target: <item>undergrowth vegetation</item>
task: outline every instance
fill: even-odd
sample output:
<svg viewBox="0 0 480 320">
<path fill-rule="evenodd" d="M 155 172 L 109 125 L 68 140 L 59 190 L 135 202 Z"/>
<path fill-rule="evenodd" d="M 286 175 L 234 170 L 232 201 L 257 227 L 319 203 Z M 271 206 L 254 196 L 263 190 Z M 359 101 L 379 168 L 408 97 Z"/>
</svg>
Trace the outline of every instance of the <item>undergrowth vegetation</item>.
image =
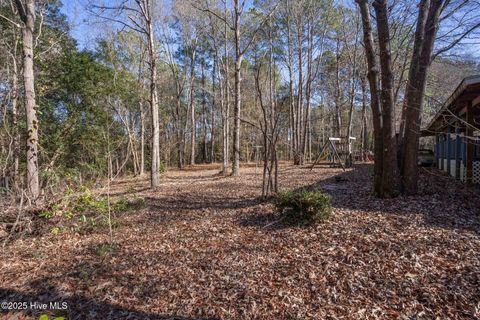
<svg viewBox="0 0 480 320">
<path fill-rule="evenodd" d="M 96 194 L 86 187 L 82 187 L 79 192 L 74 192 L 69 188 L 61 201 L 52 203 L 38 213 L 39 217 L 50 221 L 52 225 L 50 231 L 53 235 L 69 230 L 82 233 L 90 231 L 98 227 L 112 225 L 112 227 L 116 227 L 115 215 L 120 213 L 135 209 L 140 209 L 145 207 L 145 198 L 136 198 L 132 200 L 122 197 L 115 199 L 109 199 L 105 196 Z"/>
<path fill-rule="evenodd" d="M 275 205 L 279 213 L 286 219 L 295 223 L 306 224 L 310 224 L 324 220 L 331 216 L 332 212 L 331 201 L 330 195 L 317 191 L 311 191 L 301 190 L 299 191 L 290 191 L 278 193 L 275 201 Z"/>
</svg>

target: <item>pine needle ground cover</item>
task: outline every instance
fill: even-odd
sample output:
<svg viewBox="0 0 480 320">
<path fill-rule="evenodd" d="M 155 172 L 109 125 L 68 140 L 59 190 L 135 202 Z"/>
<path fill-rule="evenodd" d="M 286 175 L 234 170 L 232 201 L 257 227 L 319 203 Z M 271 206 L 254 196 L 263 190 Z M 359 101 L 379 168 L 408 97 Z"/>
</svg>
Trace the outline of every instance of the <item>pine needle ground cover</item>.
<svg viewBox="0 0 480 320">
<path fill-rule="evenodd" d="M 297 190 L 319 191 L 331 195 L 332 215 L 320 223 L 300 226 L 281 220 L 273 202 L 260 199 L 261 177 L 250 167 L 242 169 L 242 176 L 237 178 L 218 176 L 218 167 L 200 166 L 184 171 L 167 171 L 157 192 L 147 190 L 148 180 L 121 180 L 111 189 L 114 196 L 143 197 L 146 205 L 118 215 L 113 245 L 108 244 L 108 233 L 101 229 L 86 234 L 71 232 L 30 234 L 11 242 L 3 250 L 0 267 L 0 301 L 66 301 L 69 308 L 48 315 L 76 319 L 341 319 L 474 319 L 480 317 L 480 248 L 479 197 L 452 179 L 439 175 L 437 171 L 423 170 L 419 196 L 380 200 L 371 195 L 371 166 L 360 166 L 357 170 L 344 173 L 340 170 L 320 166 L 311 172 L 305 167 L 281 166 L 280 182 L 282 191 Z M 5 318 L 38 319 L 42 312 L 2 313 Z"/>
</svg>

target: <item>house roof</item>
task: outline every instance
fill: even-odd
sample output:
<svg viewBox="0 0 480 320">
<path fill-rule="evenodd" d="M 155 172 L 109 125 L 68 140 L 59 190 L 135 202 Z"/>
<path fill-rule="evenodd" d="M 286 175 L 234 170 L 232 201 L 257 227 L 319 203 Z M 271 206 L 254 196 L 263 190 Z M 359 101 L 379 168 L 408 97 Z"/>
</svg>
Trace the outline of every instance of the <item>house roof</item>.
<svg viewBox="0 0 480 320">
<path fill-rule="evenodd" d="M 428 125 L 422 131 L 422 135 L 433 135 L 441 122 L 446 118 L 442 117 L 447 113 L 452 113 L 457 114 L 459 107 L 463 107 L 462 102 L 472 101 L 480 96 L 480 75 L 475 75 L 464 78 L 450 96 L 444 103 L 440 109 L 433 118 Z"/>
</svg>

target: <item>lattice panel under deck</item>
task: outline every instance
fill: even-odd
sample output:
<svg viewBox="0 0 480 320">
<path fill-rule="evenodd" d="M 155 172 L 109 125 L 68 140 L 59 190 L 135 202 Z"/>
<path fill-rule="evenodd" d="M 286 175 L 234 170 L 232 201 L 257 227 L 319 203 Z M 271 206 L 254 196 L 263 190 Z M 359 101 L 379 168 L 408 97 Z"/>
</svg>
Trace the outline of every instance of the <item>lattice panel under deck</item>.
<svg viewBox="0 0 480 320">
<path fill-rule="evenodd" d="M 480 184 L 480 161 L 473 161 L 473 183 L 477 183 Z"/>
</svg>

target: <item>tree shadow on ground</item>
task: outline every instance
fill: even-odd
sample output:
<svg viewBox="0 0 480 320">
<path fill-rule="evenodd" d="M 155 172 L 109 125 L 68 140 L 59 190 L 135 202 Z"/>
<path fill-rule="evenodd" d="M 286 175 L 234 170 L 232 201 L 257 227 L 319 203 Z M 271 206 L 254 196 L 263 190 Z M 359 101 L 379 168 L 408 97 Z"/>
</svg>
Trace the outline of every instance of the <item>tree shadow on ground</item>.
<svg viewBox="0 0 480 320">
<path fill-rule="evenodd" d="M 187 197 L 183 197 L 179 199 L 170 197 L 155 198 L 149 197 L 144 198 L 149 204 L 149 208 L 158 212 L 171 211 L 172 209 L 176 211 L 191 210 L 212 210 L 235 209 L 240 209 L 255 206 L 266 201 L 261 197 L 241 199 L 235 198 L 230 199 L 222 198 L 215 200 L 209 199 L 207 200 L 203 197 L 190 195 Z"/>
<path fill-rule="evenodd" d="M 312 224 L 304 223 L 291 219 L 287 219 L 274 212 L 273 213 L 248 215 L 239 219 L 239 224 L 244 227 L 257 227 L 262 229 L 266 231 L 274 231 L 283 229 L 294 228 L 307 228 L 313 225 Z"/>
<path fill-rule="evenodd" d="M 140 194 L 146 191 L 150 190 L 150 187 L 142 187 L 140 188 L 133 188 L 129 190 L 128 189 L 123 191 L 119 190 L 120 191 L 114 191 L 110 193 L 110 196 L 115 197 L 120 197 L 130 195 Z M 105 192 L 100 195 L 102 196 L 107 196 L 108 194 L 109 193 Z"/>
<path fill-rule="evenodd" d="M 232 281 L 253 285 L 268 277 L 269 266 L 278 275 L 284 270 L 291 270 L 291 275 L 299 275 L 299 271 L 328 266 L 328 278 L 299 277 L 293 282 L 285 276 L 278 278 L 293 292 L 299 288 L 311 288 L 311 281 L 344 290 L 345 279 L 361 266 L 368 269 L 369 264 L 404 266 L 393 272 L 365 272 L 366 287 L 348 288 L 349 294 L 338 295 L 329 291 L 319 291 L 322 296 L 330 297 L 339 308 L 335 310 L 348 319 L 357 308 L 358 301 L 367 301 L 366 309 L 384 305 L 393 292 L 401 297 L 393 306 L 401 314 L 404 303 L 416 306 L 420 305 L 444 315 L 451 311 L 463 318 L 475 318 L 464 303 L 479 301 L 479 291 L 475 290 L 479 274 L 474 254 L 464 267 L 456 257 L 457 247 L 444 239 L 446 245 L 442 245 L 443 234 L 433 238 L 430 233 L 419 240 L 414 233 L 396 240 L 390 232 L 405 232 L 403 224 L 411 214 L 422 215 L 426 224 L 448 228 L 468 228 L 476 225 L 450 226 L 445 221 L 445 202 L 451 202 L 452 208 L 463 206 L 465 213 L 453 213 L 453 220 L 473 219 L 475 212 L 466 210 L 479 204 L 462 186 L 451 187 L 452 181 L 447 177 L 422 176 L 420 196 L 381 200 L 371 196 L 371 166 L 359 165 L 355 171 L 336 174 L 300 189 L 322 190 L 331 194 L 334 207 L 346 211 L 340 219 L 353 219 L 345 224 L 335 223 L 335 216 L 326 229 L 296 230 L 279 230 L 294 226 L 278 219 L 264 199 L 252 197 L 240 198 L 233 195 L 222 196 L 222 187 L 209 191 L 203 196 L 204 190 L 193 193 L 147 198 L 152 207 L 139 215 L 159 234 L 164 234 L 170 227 L 174 233 L 155 244 L 156 235 L 144 229 L 145 225 L 135 223 L 136 229 L 125 229 L 139 233 L 133 237 L 127 233 L 120 234 L 113 260 L 99 256 L 100 242 L 92 241 L 89 246 L 77 246 L 61 260 L 51 255 L 51 260 L 45 259 L 39 274 L 31 273 L 32 281 L 12 281 L 9 288 L 0 288 L 0 301 L 68 302 L 68 310 L 55 313 L 70 319 L 160 319 L 195 320 L 184 316 L 197 314 L 195 302 L 206 297 L 204 288 L 209 289 L 216 303 L 234 290 L 238 298 L 247 293 L 248 285 L 230 286 Z M 404 274 L 413 263 L 412 254 L 424 248 L 426 253 L 434 244 L 445 249 L 438 258 L 450 258 L 451 264 L 439 263 L 434 271 L 425 269 L 424 276 L 415 282 Z M 197 217 L 211 219 L 215 222 L 199 229 L 179 228 L 175 221 L 191 219 Z M 160 303 L 167 302 L 169 298 L 184 302 L 158 308 L 162 310 L 174 310 L 165 315 L 139 309 L 149 301 Z M 263 293 L 260 285 L 252 299 L 266 311 L 270 311 L 271 292 Z M 395 228 L 384 229 L 381 221 L 378 228 L 370 228 L 380 214 L 389 217 L 404 216 L 398 220 L 390 220 L 389 224 L 399 223 Z M 245 301 L 240 298 L 222 302 L 236 311 L 241 311 Z M 212 287 L 207 286 L 203 274 L 213 275 L 221 269 L 227 277 L 212 277 Z M 311 265 L 303 264 L 304 255 L 295 256 L 293 247 L 312 257 Z M 313 243 L 338 246 L 336 250 L 319 252 L 322 246 L 312 246 Z M 218 215 L 232 215 L 223 227 L 216 224 Z M 315 300 L 305 295 L 305 303 L 308 308 L 320 308 Z M 352 255 L 340 248 L 343 244 L 347 247 L 353 243 L 358 251 Z M 357 214 L 372 215 L 366 222 L 351 217 Z M 44 312 L 28 310 L 21 313 L 37 317 Z M 418 209 L 414 204 L 425 202 L 429 196 L 435 199 Z M 163 244 L 176 245 L 180 243 L 184 246 L 175 250 L 168 249 Z M 250 232 L 248 226 L 276 233 Z M 368 243 L 361 237 L 368 233 L 371 239 Z M 377 241 L 378 230 L 383 233 L 384 238 Z M 8 276 L 16 271 L 11 264 Z M 195 290 L 195 298 L 190 297 L 190 289 Z M 277 261 L 273 264 L 263 264 L 262 261 Z M 245 210 L 227 210 L 221 213 L 221 209 L 249 209 Z M 273 319 L 282 319 L 287 317 L 269 317 Z M 256 318 L 247 312 L 246 317 Z M 347 210 L 363 210 L 359 213 Z M 148 240 L 139 240 L 149 235 Z M 230 261 L 239 261 L 237 266 Z M 160 266 L 165 272 L 159 273 Z M 212 209 L 220 212 L 212 214 Z M 240 269 L 248 272 L 238 273 Z"/>
<path fill-rule="evenodd" d="M 194 176 L 190 175 L 178 176 L 170 176 L 166 178 L 168 182 L 175 181 L 193 181 L 189 184 L 193 184 L 197 182 L 209 181 L 213 181 L 220 180 L 224 178 L 228 178 L 230 176 L 224 176 L 220 174 L 216 173 L 215 174 L 209 175 L 200 175 Z"/>
<path fill-rule="evenodd" d="M 185 172 L 193 172 L 197 171 L 214 170 L 220 170 L 221 168 L 221 164 L 219 163 L 211 163 L 209 164 L 203 164 L 187 165 L 180 169 L 176 168 L 175 170 L 177 170 Z"/>
<path fill-rule="evenodd" d="M 422 168 L 419 183 L 419 193 L 414 196 L 400 196 L 390 199 L 379 199 L 372 194 L 373 164 L 356 164 L 355 168 L 326 178 L 312 184 L 295 189 L 295 191 L 305 190 L 326 192 L 332 196 L 332 205 L 335 209 L 364 211 L 371 214 L 392 215 L 407 218 L 412 215 L 421 215 L 425 226 L 448 229 L 462 229 L 480 233 L 480 195 L 476 189 L 469 189 L 462 183 L 434 168 Z M 270 230 L 302 226 L 284 221 L 275 213 L 256 213 L 239 219 L 242 226 L 256 226 L 261 229 Z M 317 165 L 314 170 L 319 170 Z"/>
<path fill-rule="evenodd" d="M 27 306 L 25 310 L 11 311 L 4 319 L 16 319 L 20 313 L 34 318 L 44 314 L 51 316 L 61 316 L 71 320 L 90 319 L 103 319 L 108 320 L 113 319 L 166 320 L 216 320 L 219 318 L 195 318 L 172 315 L 168 315 L 137 311 L 119 305 L 102 302 L 79 295 L 64 295 L 55 288 L 50 285 L 48 279 L 41 279 L 32 284 L 32 292 L 22 292 L 11 289 L 0 288 L 0 300 L 8 302 L 27 302 Z M 31 303 L 42 304 L 46 304 L 46 310 L 39 310 L 35 308 L 31 308 Z M 51 307 L 50 303 L 55 303 L 59 304 Z M 6 314 L 6 309 L 1 312 Z"/>
</svg>

